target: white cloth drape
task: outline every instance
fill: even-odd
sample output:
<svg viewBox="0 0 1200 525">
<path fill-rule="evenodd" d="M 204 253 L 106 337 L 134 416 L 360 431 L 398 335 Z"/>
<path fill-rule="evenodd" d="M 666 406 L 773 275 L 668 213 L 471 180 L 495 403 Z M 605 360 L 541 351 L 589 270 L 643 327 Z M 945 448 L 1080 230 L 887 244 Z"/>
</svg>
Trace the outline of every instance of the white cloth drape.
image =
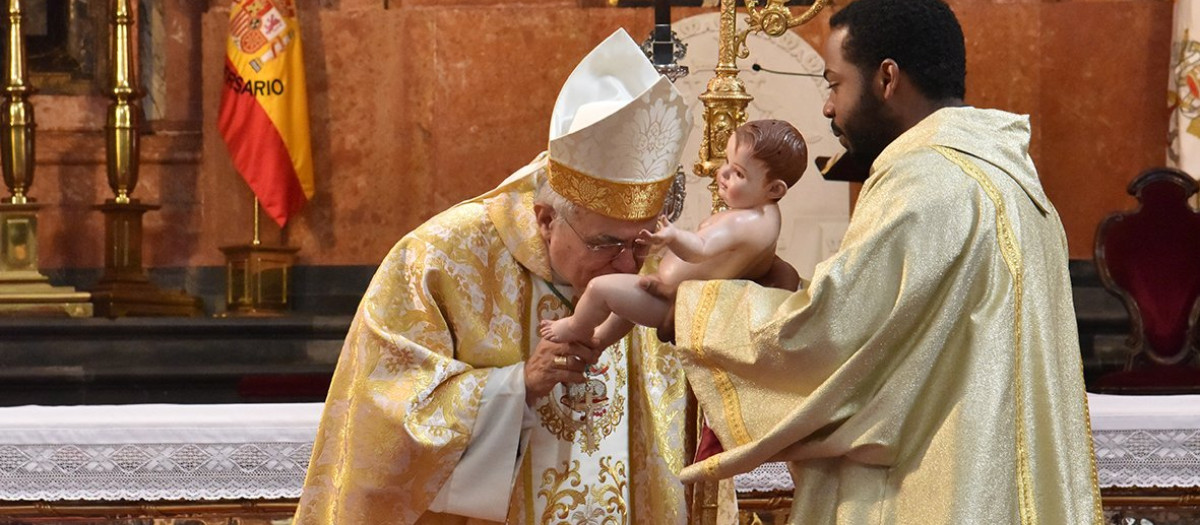
<svg viewBox="0 0 1200 525">
<path fill-rule="evenodd" d="M 1200 41 L 1200 11 L 1196 5 L 1196 0 L 1176 0 L 1168 84 L 1168 102 L 1171 109 L 1169 128 L 1169 146 L 1166 163 L 1195 177 L 1200 177 Z"/>
</svg>

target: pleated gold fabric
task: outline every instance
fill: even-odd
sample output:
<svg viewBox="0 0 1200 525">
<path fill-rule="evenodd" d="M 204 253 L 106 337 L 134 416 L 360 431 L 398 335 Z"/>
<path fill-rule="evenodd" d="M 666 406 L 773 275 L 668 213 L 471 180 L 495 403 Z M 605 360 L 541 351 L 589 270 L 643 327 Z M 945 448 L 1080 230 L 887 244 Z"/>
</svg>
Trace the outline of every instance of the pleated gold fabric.
<svg viewBox="0 0 1200 525">
<path fill-rule="evenodd" d="M 522 362 L 537 341 L 533 290 L 551 277 L 545 247 L 537 233 L 532 208 L 536 177 L 544 177 L 544 155 L 493 191 L 441 213 L 400 240 L 380 266 L 365 295 L 342 350 L 320 426 L 295 524 L 480 523 L 474 520 L 425 512 L 468 445 L 489 369 Z M 639 330 L 621 343 L 629 385 L 627 406 L 629 465 L 608 465 L 628 482 L 629 501 L 612 523 L 684 523 L 683 487 L 674 474 L 683 467 L 684 380 L 677 358 L 651 335 Z M 528 464 L 528 453 L 511 500 L 509 522 L 524 523 L 537 519 L 528 508 L 549 481 Z M 565 469 L 579 458 L 564 457 L 556 468 Z"/>
<path fill-rule="evenodd" d="M 677 338 L 689 380 L 715 432 L 729 450 L 682 471 L 684 480 L 725 478 L 771 460 L 789 461 L 796 487 L 791 522 L 807 524 L 1067 524 L 1102 523 L 1067 262 L 1066 240 L 1060 220 L 1042 190 L 1028 152 L 1028 118 L 997 111 L 964 107 L 941 109 L 895 140 L 874 163 L 838 254 L 817 266 L 809 288 L 793 294 L 737 281 L 685 282 L 677 300 Z"/>
</svg>

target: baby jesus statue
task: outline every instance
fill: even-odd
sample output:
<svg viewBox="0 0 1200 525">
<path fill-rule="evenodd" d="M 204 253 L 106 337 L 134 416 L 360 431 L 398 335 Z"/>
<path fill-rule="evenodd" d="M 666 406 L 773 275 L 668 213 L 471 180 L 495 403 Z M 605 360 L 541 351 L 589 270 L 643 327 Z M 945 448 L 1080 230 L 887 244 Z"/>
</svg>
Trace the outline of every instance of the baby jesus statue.
<svg viewBox="0 0 1200 525">
<path fill-rule="evenodd" d="M 729 207 L 705 219 L 694 233 L 679 229 L 660 218 L 657 232 L 642 230 L 637 241 L 654 246 L 666 245 L 669 250 L 660 263 L 656 276 L 669 290 L 688 280 L 735 279 L 757 279 L 768 273 L 774 260 L 782 221 L 778 202 L 807 168 L 807 147 L 801 134 L 789 123 L 779 120 L 755 120 L 741 126 L 727 139 L 726 164 L 717 170 L 718 195 Z M 593 278 L 580 298 L 572 316 L 553 321 L 543 320 L 538 329 L 543 338 L 557 342 L 599 340 L 598 348 L 605 348 L 619 340 L 636 325 L 659 327 L 669 311 L 670 304 L 640 287 L 638 274 L 609 274 Z"/>
</svg>

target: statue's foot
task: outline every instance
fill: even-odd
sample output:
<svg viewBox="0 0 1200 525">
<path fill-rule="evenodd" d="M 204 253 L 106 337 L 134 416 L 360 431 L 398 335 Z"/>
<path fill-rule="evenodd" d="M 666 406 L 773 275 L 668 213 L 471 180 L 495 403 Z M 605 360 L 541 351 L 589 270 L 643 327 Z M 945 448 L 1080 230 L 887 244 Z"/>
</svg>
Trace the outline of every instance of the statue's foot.
<svg viewBox="0 0 1200 525">
<path fill-rule="evenodd" d="M 542 338 L 553 342 L 560 343 L 582 340 L 581 336 L 573 332 L 571 328 L 570 318 L 555 320 L 544 320 L 539 323 L 539 333 Z"/>
<path fill-rule="evenodd" d="M 552 326 L 555 321 L 547 320 L 542 320 L 539 324 L 539 334 L 542 339 L 548 340 L 554 342 L 562 342 L 557 339 L 557 335 L 553 332 Z"/>
</svg>

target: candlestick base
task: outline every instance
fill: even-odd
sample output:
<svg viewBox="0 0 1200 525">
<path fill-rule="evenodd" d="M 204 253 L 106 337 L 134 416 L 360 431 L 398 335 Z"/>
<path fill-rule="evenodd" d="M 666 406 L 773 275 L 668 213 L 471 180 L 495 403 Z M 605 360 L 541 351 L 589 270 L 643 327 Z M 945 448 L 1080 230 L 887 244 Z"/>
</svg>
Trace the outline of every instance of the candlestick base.
<svg viewBox="0 0 1200 525">
<path fill-rule="evenodd" d="M 36 214 L 41 205 L 26 203 L 0 203 L 0 316 L 53 316 L 90 317 L 93 312 L 89 294 L 67 286 L 54 286 L 49 283 L 49 279 L 38 270 Z"/>
<path fill-rule="evenodd" d="M 188 295 L 181 290 L 163 290 L 151 283 L 141 264 L 142 216 L 146 211 L 158 209 L 158 206 L 140 203 L 136 199 L 125 203 L 109 200 L 97 207 L 105 216 L 106 233 L 105 272 L 91 295 L 96 317 L 157 316 L 179 316 L 190 317 L 203 315 L 202 301 L 198 298 Z"/>
</svg>

